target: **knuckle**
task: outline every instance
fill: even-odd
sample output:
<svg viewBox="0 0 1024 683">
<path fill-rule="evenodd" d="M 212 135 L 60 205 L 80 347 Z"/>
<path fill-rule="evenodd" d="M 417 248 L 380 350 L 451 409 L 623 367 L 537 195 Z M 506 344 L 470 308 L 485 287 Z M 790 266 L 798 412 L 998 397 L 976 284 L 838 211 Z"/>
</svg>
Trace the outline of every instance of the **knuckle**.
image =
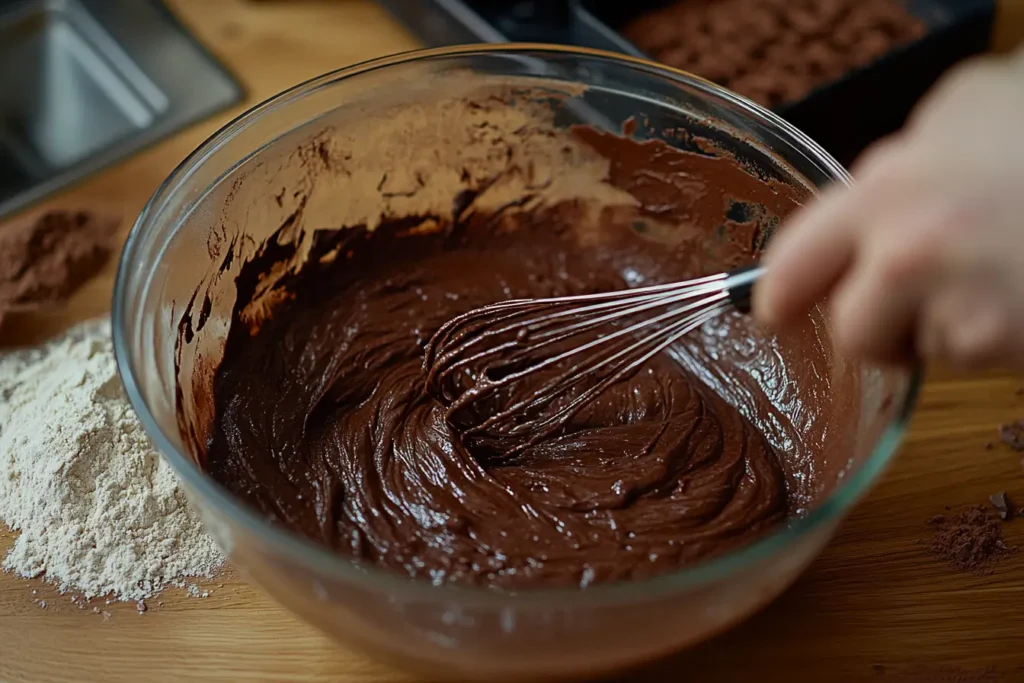
<svg viewBox="0 0 1024 683">
<path fill-rule="evenodd" d="M 974 343 L 969 346 L 951 345 L 947 361 L 956 366 L 965 370 L 977 370 L 997 360 L 999 344 L 997 339 L 990 339 Z"/>
<path fill-rule="evenodd" d="M 944 332 L 949 343 L 950 360 L 959 365 L 967 367 L 977 367 L 996 360 L 1007 346 L 1011 335 L 1008 311 L 1001 305 L 993 300 L 985 301 L 977 301 L 975 297 L 964 295 L 959 315 L 947 317 Z M 969 300 L 975 302 L 973 306 L 968 305 Z"/>
<path fill-rule="evenodd" d="M 968 112 L 975 112 L 979 102 L 984 100 L 999 79 L 1000 71 L 1005 68 L 1001 62 L 985 57 L 973 57 L 962 62 L 947 71 L 915 107 L 907 121 L 905 128 L 919 133 L 951 118 L 958 119 Z"/>
<path fill-rule="evenodd" d="M 920 277 L 926 267 L 928 260 L 924 244 L 918 248 L 908 247 L 900 245 L 893 247 L 887 252 L 881 256 L 877 270 L 880 284 L 885 287 L 899 287 L 910 280 Z"/>
<path fill-rule="evenodd" d="M 998 66 L 998 62 L 993 62 L 990 58 L 975 56 L 966 59 L 949 69 L 939 80 L 927 101 L 933 101 L 937 99 L 944 99 L 962 90 L 972 90 L 977 87 L 979 83 L 984 83 Z"/>
<path fill-rule="evenodd" d="M 916 290 L 924 279 L 941 271 L 945 264 L 947 251 L 956 246 L 949 232 L 952 228 L 945 220 L 911 220 L 907 221 L 888 221 L 879 223 L 874 238 L 876 244 L 874 257 L 877 261 L 875 272 L 886 289 L 913 285 Z"/>
<path fill-rule="evenodd" d="M 837 322 L 835 329 L 835 342 L 838 347 L 845 355 L 853 357 L 860 357 L 869 355 L 871 345 L 860 331 L 857 326 L 844 321 L 841 317 Z"/>
<path fill-rule="evenodd" d="M 853 173 L 857 181 L 857 188 L 864 195 L 876 200 L 892 200 L 904 194 L 908 185 L 919 183 L 921 178 L 927 176 L 927 165 L 924 158 L 927 153 L 911 136 L 901 133 L 881 141 L 864 153 L 855 165 Z"/>
<path fill-rule="evenodd" d="M 856 314 L 854 308 L 858 302 L 840 299 L 831 306 L 833 325 L 833 339 L 836 346 L 844 355 L 855 357 L 869 357 L 873 354 L 876 344 L 875 336 L 871 331 L 873 327 L 872 322 Z"/>
<path fill-rule="evenodd" d="M 893 161 L 899 157 L 898 152 L 903 144 L 903 139 L 898 135 L 893 135 L 874 143 L 863 152 L 857 160 L 853 167 L 854 176 L 868 176 L 883 172 L 892 165 Z"/>
</svg>

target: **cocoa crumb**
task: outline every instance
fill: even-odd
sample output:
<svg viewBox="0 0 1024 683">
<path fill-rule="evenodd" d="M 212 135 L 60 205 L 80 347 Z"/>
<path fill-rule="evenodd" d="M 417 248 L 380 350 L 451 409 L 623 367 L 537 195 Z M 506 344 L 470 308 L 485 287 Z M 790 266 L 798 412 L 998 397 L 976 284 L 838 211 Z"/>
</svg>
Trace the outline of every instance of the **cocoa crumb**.
<svg viewBox="0 0 1024 683">
<path fill-rule="evenodd" d="M 1014 515 L 1011 505 L 1005 492 L 1002 491 L 990 496 L 990 501 L 994 507 L 995 507 L 1000 518 L 1005 521 Z"/>
<path fill-rule="evenodd" d="M 16 221 L 0 229 L 0 324 L 5 313 L 30 310 L 61 303 L 101 269 L 114 247 L 120 221 L 118 217 L 83 211 L 56 210 Z"/>
<path fill-rule="evenodd" d="M 1020 419 L 1018 421 L 1001 425 L 998 428 L 998 434 L 1001 442 L 1013 450 L 1020 452 L 1024 452 L 1024 425 Z"/>
<path fill-rule="evenodd" d="M 988 573 L 996 562 L 1006 555 L 1016 550 L 1006 545 L 1002 535 L 1002 523 L 995 517 L 991 515 L 985 506 L 977 505 L 964 510 L 951 519 L 939 525 L 929 547 L 929 553 L 945 561 L 953 568 L 959 571 L 978 573 Z"/>
</svg>

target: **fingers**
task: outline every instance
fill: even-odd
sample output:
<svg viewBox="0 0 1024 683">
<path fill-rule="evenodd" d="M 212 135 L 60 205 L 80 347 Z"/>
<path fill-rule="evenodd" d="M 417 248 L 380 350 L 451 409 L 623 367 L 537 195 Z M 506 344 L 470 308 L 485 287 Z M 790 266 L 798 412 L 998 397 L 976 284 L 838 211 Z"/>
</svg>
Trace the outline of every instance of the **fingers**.
<svg viewBox="0 0 1024 683">
<path fill-rule="evenodd" d="M 753 310 L 760 320 L 772 326 L 785 326 L 804 316 L 817 301 L 828 299 L 838 346 L 846 353 L 884 363 L 904 363 L 915 355 L 914 338 L 920 306 L 940 259 L 941 240 L 928 238 L 942 229 L 945 220 L 940 208 L 928 198 L 928 170 L 920 168 L 919 157 L 907 151 L 911 140 L 901 134 L 871 148 L 857 164 L 860 182 L 852 188 L 834 188 L 791 220 L 764 257 L 766 272 L 754 291 Z"/>
<path fill-rule="evenodd" d="M 847 354 L 885 364 L 901 364 L 913 360 L 916 351 L 914 337 L 918 312 L 934 276 L 937 258 L 928 245 L 919 243 L 906 235 L 922 235 L 923 231 L 910 220 L 897 216 L 890 224 L 876 228 L 880 232 L 874 240 L 864 245 L 855 262 L 836 288 L 830 306 L 836 343 Z"/>
<path fill-rule="evenodd" d="M 853 263 L 857 252 L 870 242 L 875 232 L 873 226 L 906 203 L 908 197 L 918 193 L 913 185 L 919 174 L 913 157 L 905 153 L 906 143 L 904 136 L 894 136 L 873 146 L 857 165 L 860 181 L 855 187 L 834 186 L 792 217 L 771 243 L 762 261 L 767 271 L 753 291 L 753 311 L 760 321 L 770 326 L 781 327 L 790 324 L 804 315 L 818 301 L 828 296 L 842 280 Z"/>
<path fill-rule="evenodd" d="M 752 310 L 759 320 L 771 326 L 785 326 L 795 321 L 820 299 L 825 297 L 840 279 L 852 261 L 856 244 L 855 217 L 851 215 L 851 197 L 839 190 L 833 190 L 810 207 L 801 211 L 784 230 L 779 231 L 761 262 L 767 271 L 753 290 Z"/>
<path fill-rule="evenodd" d="M 830 190 L 788 220 L 770 245 L 762 261 L 766 272 L 753 291 L 753 313 L 771 326 L 786 326 L 801 317 L 820 299 L 830 306 L 837 343 L 849 354 L 881 362 L 900 362 L 912 355 L 970 366 L 998 361 L 1024 365 L 1024 249 L 1018 249 L 1024 204 L 1020 183 L 1024 175 L 1024 140 L 1019 133 L 1020 110 L 1024 109 L 1024 55 L 1017 61 L 977 63 L 957 69 L 918 109 L 905 131 L 869 151 L 855 167 L 857 186 Z"/>
</svg>

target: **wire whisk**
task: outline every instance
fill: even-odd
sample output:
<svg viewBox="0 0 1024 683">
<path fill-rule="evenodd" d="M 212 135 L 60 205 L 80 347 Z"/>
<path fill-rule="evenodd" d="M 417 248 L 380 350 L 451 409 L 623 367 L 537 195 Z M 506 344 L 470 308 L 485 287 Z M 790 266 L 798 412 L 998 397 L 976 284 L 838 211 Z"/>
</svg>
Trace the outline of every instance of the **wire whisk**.
<svg viewBox="0 0 1024 683">
<path fill-rule="evenodd" d="M 425 348 L 424 367 L 427 389 L 446 406 L 446 419 L 465 443 L 488 450 L 498 460 L 513 456 L 562 428 L 574 415 L 612 385 L 630 377 L 647 362 L 683 337 L 731 308 L 748 314 L 753 285 L 764 271 L 760 266 L 750 266 L 733 271 L 681 282 L 604 293 L 551 298 L 511 300 L 484 306 L 450 319 L 432 337 Z"/>
</svg>

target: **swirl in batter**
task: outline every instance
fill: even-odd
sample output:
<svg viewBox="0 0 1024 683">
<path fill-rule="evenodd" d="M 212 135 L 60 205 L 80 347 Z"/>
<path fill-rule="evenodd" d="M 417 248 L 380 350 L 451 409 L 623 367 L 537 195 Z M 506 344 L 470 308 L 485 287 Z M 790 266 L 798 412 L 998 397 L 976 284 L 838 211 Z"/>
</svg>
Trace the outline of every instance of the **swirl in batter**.
<svg viewBox="0 0 1024 683">
<path fill-rule="evenodd" d="M 444 407 L 423 391 L 422 342 L 452 315 L 501 298 L 560 295 L 622 288 L 621 275 L 602 256 L 535 233 L 531 239 L 445 249 L 432 238 L 411 238 L 399 248 L 388 225 L 373 233 L 351 238 L 362 248 L 334 278 L 322 276 L 295 289 L 300 304 L 266 324 L 249 344 L 232 353 L 219 372 L 216 388 L 221 401 L 208 466 L 213 476 L 280 523 L 361 560 L 434 580 L 511 586 L 538 581 L 585 584 L 661 573 L 742 543 L 779 521 L 786 513 L 785 483 L 774 452 L 762 435 L 735 410 L 666 355 L 658 357 L 629 382 L 616 385 L 576 416 L 562 433 L 495 467 L 464 448 L 444 421 Z M 394 258 L 397 249 L 410 258 Z"/>
<path fill-rule="evenodd" d="M 288 296 L 256 330 L 236 316 L 214 381 L 215 415 L 204 464 L 211 476 L 275 522 L 363 563 L 434 582 L 484 585 L 510 589 L 531 585 L 579 585 L 633 579 L 667 572 L 749 542 L 783 520 L 790 510 L 785 477 L 776 452 L 755 426 L 668 353 L 657 356 L 629 381 L 615 385 L 573 417 L 563 430 L 511 458 L 496 460 L 464 446 L 445 422 L 444 407 L 425 391 L 421 350 L 432 333 L 452 316 L 481 305 L 513 297 L 545 297 L 622 289 L 642 276 L 647 283 L 695 275 L 693 242 L 653 236 L 643 223 L 608 214 L 597 233 L 579 234 L 580 206 L 570 202 L 535 211 L 462 211 L 450 225 L 417 216 L 387 221 L 370 231 L 359 227 L 319 233 L 307 266 L 280 281 Z M 237 312 L 244 308 L 263 272 L 274 264 L 274 249 L 266 249 L 241 270 Z M 648 173 L 633 188 L 641 199 L 666 181 Z M 716 224 L 730 206 L 718 195 Z"/>
</svg>

